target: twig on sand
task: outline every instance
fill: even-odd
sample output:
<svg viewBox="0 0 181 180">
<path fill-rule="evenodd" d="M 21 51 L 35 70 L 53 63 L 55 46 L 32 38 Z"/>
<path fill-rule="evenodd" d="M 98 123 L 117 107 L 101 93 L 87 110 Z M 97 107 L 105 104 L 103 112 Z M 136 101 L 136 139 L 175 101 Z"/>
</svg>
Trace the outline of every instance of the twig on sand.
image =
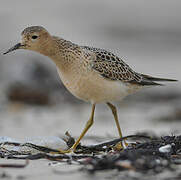
<svg viewBox="0 0 181 180">
<path fill-rule="evenodd" d="M 24 164 L 17 164 L 13 163 L 9 164 L 0 164 L 0 168 L 25 168 L 29 163 L 29 162 L 27 159 Z"/>
</svg>

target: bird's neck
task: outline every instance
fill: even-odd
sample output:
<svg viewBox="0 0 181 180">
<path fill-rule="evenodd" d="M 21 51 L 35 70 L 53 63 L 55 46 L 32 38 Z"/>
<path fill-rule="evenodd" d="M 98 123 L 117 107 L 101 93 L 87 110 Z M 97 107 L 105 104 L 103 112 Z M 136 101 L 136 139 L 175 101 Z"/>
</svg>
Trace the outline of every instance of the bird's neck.
<svg viewBox="0 0 181 180">
<path fill-rule="evenodd" d="M 49 43 L 49 48 L 47 48 L 49 52 L 48 52 L 47 56 L 49 56 L 54 62 L 57 66 L 59 70 L 63 71 L 65 68 L 68 69 L 72 66 L 75 62 L 74 54 L 76 53 L 76 49 L 79 47 L 75 44 L 74 44 L 71 42 L 58 37 L 52 36 L 52 41 L 53 42 Z"/>
</svg>

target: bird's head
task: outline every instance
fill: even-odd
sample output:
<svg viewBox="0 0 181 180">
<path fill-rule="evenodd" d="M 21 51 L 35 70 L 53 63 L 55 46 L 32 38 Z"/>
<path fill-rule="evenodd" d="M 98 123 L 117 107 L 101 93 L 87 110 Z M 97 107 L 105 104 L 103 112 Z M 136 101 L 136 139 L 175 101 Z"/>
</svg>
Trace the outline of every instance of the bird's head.
<svg viewBox="0 0 181 180">
<path fill-rule="evenodd" d="M 21 34 L 21 41 L 17 44 L 4 53 L 5 54 L 6 54 L 15 50 L 20 49 L 25 49 L 35 51 L 43 54 L 42 50 L 43 51 L 44 51 L 46 46 L 50 41 L 51 40 L 51 36 L 46 29 L 40 26 L 32 26 L 23 30 Z"/>
</svg>

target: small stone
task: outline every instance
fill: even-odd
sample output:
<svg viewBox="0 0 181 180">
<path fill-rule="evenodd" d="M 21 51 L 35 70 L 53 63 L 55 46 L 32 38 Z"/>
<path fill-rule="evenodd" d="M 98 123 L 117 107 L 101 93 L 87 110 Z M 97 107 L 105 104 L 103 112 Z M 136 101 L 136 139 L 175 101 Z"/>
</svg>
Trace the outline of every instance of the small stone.
<svg viewBox="0 0 181 180">
<path fill-rule="evenodd" d="M 171 152 L 172 146 L 170 144 L 166 144 L 168 145 L 162 146 L 159 148 L 159 152 L 163 153 L 167 153 Z"/>
</svg>

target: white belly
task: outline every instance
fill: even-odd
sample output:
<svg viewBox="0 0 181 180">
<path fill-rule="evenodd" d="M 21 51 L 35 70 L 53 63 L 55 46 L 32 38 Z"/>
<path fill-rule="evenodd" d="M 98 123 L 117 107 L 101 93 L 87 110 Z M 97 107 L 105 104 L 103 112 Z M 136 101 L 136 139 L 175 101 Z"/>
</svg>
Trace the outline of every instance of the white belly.
<svg viewBox="0 0 181 180">
<path fill-rule="evenodd" d="M 140 88 L 137 86 L 133 87 L 135 86 L 126 85 L 126 84 L 119 81 L 108 80 L 104 78 L 97 73 L 93 71 L 88 74 L 83 74 L 79 73 L 72 75 L 74 74 L 68 74 L 58 71 L 61 79 L 64 84 L 69 91 L 76 97 L 85 101 L 89 101 L 92 103 L 102 103 L 112 101 L 119 101 L 123 99 L 126 96 L 130 94 L 135 92 L 135 91 Z"/>
</svg>

